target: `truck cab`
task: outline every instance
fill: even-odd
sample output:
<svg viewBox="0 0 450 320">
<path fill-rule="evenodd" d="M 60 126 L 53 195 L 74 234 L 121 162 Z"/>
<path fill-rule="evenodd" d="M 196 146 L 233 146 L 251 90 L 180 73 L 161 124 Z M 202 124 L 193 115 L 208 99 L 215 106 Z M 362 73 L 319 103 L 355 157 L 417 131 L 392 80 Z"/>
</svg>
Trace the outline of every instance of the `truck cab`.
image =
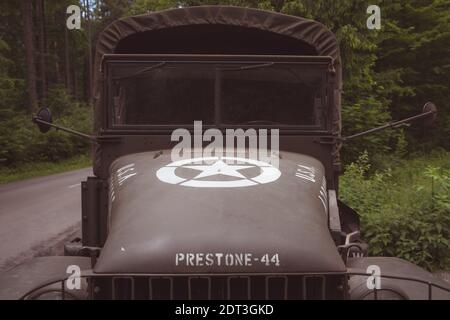
<svg viewBox="0 0 450 320">
<path fill-rule="evenodd" d="M 359 214 L 339 200 L 338 179 L 341 168 L 339 152 L 341 145 L 341 60 L 335 35 L 319 22 L 262 10 L 224 6 L 203 6 L 167 10 L 121 19 L 111 24 L 100 34 L 96 48 L 93 162 L 94 175 L 82 183 L 82 239 L 66 244 L 67 265 L 74 259 L 82 259 L 83 298 L 105 299 L 405 299 L 448 298 L 449 287 L 418 267 L 397 258 L 367 257 L 367 246 L 359 239 Z M 20 298 L 39 298 L 44 286 L 62 282 L 62 297 L 69 291 L 64 284 L 68 276 L 59 263 L 61 277 L 34 284 L 34 288 L 22 289 Z M 381 271 L 381 285 L 369 286 L 374 265 Z M 73 292 L 70 297 L 81 297 Z"/>
</svg>

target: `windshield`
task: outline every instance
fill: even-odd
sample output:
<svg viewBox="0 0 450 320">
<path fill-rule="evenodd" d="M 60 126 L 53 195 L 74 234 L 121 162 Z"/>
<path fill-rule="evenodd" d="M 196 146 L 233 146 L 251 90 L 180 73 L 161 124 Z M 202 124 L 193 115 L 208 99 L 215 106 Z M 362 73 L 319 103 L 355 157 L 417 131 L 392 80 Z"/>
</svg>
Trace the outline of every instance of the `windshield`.
<svg viewBox="0 0 450 320">
<path fill-rule="evenodd" d="M 222 63 L 210 62 L 206 63 L 196 62 L 149 62 L 140 64 L 120 63 L 113 64 L 110 73 L 111 93 L 110 97 L 113 107 L 113 125 L 119 126 L 128 125 L 176 125 L 191 124 L 195 121 L 202 120 L 204 124 L 226 125 L 265 124 L 322 127 L 325 107 L 325 88 L 324 73 L 316 67 L 290 63 L 240 63 L 234 62 Z"/>
</svg>

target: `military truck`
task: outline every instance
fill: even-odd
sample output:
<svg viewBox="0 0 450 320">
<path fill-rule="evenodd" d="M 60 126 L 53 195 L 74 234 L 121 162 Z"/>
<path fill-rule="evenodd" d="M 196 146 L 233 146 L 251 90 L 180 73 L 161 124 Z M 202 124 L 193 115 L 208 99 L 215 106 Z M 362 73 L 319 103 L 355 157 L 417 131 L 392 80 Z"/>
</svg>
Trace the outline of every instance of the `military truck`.
<svg viewBox="0 0 450 320">
<path fill-rule="evenodd" d="M 341 118 L 342 64 L 336 37 L 323 25 L 315 21 L 268 11 L 226 6 L 203 6 L 173 9 L 120 19 L 107 27 L 99 36 L 95 54 L 95 121 L 93 135 L 78 132 L 52 123 L 50 110 L 43 108 L 33 120 L 43 133 L 54 127 L 91 140 L 93 147 L 93 176 L 82 182 L 82 237 L 66 244 L 64 256 L 37 258 L 2 275 L 0 282 L 1 298 L 34 299 L 60 298 L 65 299 L 449 299 L 450 286 L 419 267 L 396 257 L 367 257 L 367 246 L 360 238 L 358 213 L 339 200 L 338 177 L 341 172 L 340 147 L 346 141 L 368 132 L 345 138 L 341 136 Z M 213 138 L 204 139 L 207 132 L 226 135 L 229 128 L 244 134 L 244 148 L 231 150 L 231 154 L 205 157 L 204 149 Z M 195 139 L 202 136 L 200 148 L 182 160 L 173 161 L 174 131 L 180 128 Z M 419 115 L 370 130 L 372 132 L 422 118 L 428 121 L 436 115 L 436 107 L 428 102 Z M 268 161 L 246 157 L 251 151 L 250 141 L 259 141 L 257 147 L 265 145 L 270 149 Z M 277 140 L 268 139 L 269 134 L 277 134 Z M 240 160 L 240 164 L 226 163 L 230 160 Z M 203 121 L 199 130 L 196 121 Z"/>
</svg>

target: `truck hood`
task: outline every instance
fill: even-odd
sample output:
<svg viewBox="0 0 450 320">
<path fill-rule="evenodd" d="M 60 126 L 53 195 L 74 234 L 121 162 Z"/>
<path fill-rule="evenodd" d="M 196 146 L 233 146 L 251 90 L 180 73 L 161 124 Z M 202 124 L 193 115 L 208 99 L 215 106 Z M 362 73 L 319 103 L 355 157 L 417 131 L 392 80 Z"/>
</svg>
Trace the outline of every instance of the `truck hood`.
<svg viewBox="0 0 450 320">
<path fill-rule="evenodd" d="M 323 165 L 316 159 L 305 155 L 283 152 L 277 158 L 278 166 L 255 160 L 245 160 L 240 163 L 230 163 L 230 158 L 209 158 L 207 163 L 189 159 L 175 162 L 171 161 L 170 150 L 159 152 L 148 152 L 124 156 L 116 160 L 111 167 L 109 228 L 108 237 L 93 271 L 100 273 L 243 273 L 345 272 L 345 267 L 337 251 L 328 229 L 326 186 Z"/>
</svg>

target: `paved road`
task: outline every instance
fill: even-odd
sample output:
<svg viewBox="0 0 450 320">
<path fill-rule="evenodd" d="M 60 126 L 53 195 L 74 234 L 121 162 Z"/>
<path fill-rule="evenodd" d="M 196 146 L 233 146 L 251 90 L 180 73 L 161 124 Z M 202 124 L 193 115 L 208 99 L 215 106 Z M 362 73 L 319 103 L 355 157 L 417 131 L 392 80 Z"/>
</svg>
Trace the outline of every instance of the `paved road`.
<svg viewBox="0 0 450 320">
<path fill-rule="evenodd" d="M 47 254 L 61 250 L 62 241 L 78 234 L 80 229 L 81 213 L 80 182 L 93 173 L 91 168 L 84 169 L 10 183 L 0 186 L 0 271 L 8 269 L 37 255 Z"/>
</svg>

